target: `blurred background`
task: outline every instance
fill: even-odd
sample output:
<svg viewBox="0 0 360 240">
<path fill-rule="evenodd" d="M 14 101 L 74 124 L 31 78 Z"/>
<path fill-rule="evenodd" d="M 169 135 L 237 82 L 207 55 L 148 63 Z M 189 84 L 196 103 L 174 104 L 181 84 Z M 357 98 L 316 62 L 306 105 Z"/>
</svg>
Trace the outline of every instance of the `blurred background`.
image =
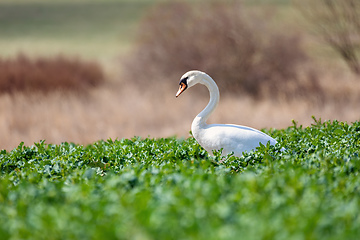
<svg viewBox="0 0 360 240">
<path fill-rule="evenodd" d="M 0 149 L 12 150 L 23 141 L 27 146 L 44 139 L 48 143 L 58 144 L 65 141 L 86 144 L 102 139 L 130 138 L 136 136 L 157 138 L 173 136 L 188 137 L 192 120 L 208 103 L 208 92 L 204 86 L 196 86 L 175 99 L 180 77 L 188 70 L 197 69 L 207 72 L 219 85 L 221 96 L 219 107 L 209 119 L 209 123 L 232 123 L 259 128 L 285 128 L 292 125 L 292 119 L 306 127 L 312 123 L 312 117 L 350 122 L 359 120 L 360 86 L 360 0 L 323 0 L 251 0 L 245 1 L 215 0 L 180 1 L 152 0 L 0 0 Z"/>
</svg>

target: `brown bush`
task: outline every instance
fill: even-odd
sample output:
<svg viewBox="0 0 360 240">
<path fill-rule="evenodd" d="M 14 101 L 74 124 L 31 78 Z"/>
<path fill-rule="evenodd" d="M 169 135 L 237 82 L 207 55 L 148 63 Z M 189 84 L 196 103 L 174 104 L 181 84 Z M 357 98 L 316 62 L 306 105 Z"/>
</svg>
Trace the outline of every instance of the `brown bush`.
<svg viewBox="0 0 360 240">
<path fill-rule="evenodd" d="M 137 48 L 127 60 L 125 71 L 129 78 L 140 83 L 152 81 L 164 77 L 172 83 L 188 70 L 198 69 L 207 72 L 216 80 L 221 90 L 230 93 L 244 93 L 256 98 L 267 96 L 273 97 L 281 92 L 288 96 L 307 93 L 310 87 L 317 90 L 317 81 L 304 81 L 299 79 L 298 69 L 301 64 L 307 61 L 307 57 L 301 47 L 301 38 L 287 31 L 280 32 L 267 23 L 267 19 L 248 13 L 237 0 L 231 3 L 225 2 L 205 4 L 203 1 L 200 6 L 193 7 L 187 3 L 162 3 L 152 10 L 143 20 L 138 37 Z"/>
<path fill-rule="evenodd" d="M 63 56 L 59 56 L 52 58 L 42 58 L 32 59 L 20 53 L 18 56 L 12 59 L 0 59 L 0 93 L 13 93 L 18 91 L 27 92 L 35 92 L 48 93 L 55 90 L 74 91 L 82 91 L 89 87 L 95 87 L 104 81 L 104 75 L 100 65 L 94 62 L 85 62 L 78 59 L 71 59 Z"/>
</svg>

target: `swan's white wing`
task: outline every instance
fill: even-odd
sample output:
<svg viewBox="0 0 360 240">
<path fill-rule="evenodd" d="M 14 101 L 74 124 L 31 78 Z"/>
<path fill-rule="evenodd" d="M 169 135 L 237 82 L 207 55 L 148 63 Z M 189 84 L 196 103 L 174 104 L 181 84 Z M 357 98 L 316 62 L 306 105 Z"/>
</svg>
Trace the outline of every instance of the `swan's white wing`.
<svg viewBox="0 0 360 240">
<path fill-rule="evenodd" d="M 201 136 L 197 139 L 199 142 L 207 151 L 212 152 L 212 150 L 219 150 L 223 147 L 223 154 L 225 155 L 232 152 L 237 156 L 241 156 L 244 151 L 248 152 L 258 147 L 260 142 L 265 145 L 269 142 L 273 145 L 276 145 L 276 140 L 264 133 L 258 130 L 248 127 L 236 125 L 224 124 L 212 124 L 206 126 L 201 132 Z"/>
</svg>

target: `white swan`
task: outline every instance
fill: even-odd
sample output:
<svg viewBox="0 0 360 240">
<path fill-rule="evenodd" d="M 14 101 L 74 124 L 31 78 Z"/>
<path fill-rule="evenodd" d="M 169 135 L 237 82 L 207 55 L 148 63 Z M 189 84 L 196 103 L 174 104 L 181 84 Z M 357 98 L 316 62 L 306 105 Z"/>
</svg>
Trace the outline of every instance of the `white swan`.
<svg viewBox="0 0 360 240">
<path fill-rule="evenodd" d="M 276 140 L 264 133 L 258 130 L 249 127 L 229 124 L 211 124 L 209 125 L 205 122 L 217 106 L 219 101 L 219 90 L 216 83 L 210 76 L 203 72 L 194 70 L 186 73 L 182 76 L 179 84 L 180 86 L 176 96 L 177 97 L 188 88 L 189 88 L 199 83 L 205 85 L 208 89 L 210 93 L 210 100 L 207 106 L 193 120 L 191 128 L 193 136 L 202 147 L 211 154 L 213 150 L 218 150 L 223 149 L 222 154 L 226 155 L 233 152 L 235 156 L 240 157 L 244 151 L 249 151 L 248 152 L 258 147 L 260 142 L 265 145 L 269 142 L 272 146 L 276 144 Z"/>
</svg>

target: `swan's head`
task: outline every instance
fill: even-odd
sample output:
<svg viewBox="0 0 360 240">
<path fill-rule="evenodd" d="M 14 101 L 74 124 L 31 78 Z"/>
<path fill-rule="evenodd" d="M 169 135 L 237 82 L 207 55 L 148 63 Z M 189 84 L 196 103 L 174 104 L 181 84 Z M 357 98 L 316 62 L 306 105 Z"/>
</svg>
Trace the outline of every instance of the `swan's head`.
<svg viewBox="0 0 360 240">
<path fill-rule="evenodd" d="M 176 98 L 177 97 L 183 92 L 187 89 L 195 85 L 201 81 L 204 75 L 207 75 L 203 72 L 195 70 L 194 70 L 193 71 L 189 71 L 182 76 L 179 83 L 179 89 L 176 94 Z"/>
</svg>

